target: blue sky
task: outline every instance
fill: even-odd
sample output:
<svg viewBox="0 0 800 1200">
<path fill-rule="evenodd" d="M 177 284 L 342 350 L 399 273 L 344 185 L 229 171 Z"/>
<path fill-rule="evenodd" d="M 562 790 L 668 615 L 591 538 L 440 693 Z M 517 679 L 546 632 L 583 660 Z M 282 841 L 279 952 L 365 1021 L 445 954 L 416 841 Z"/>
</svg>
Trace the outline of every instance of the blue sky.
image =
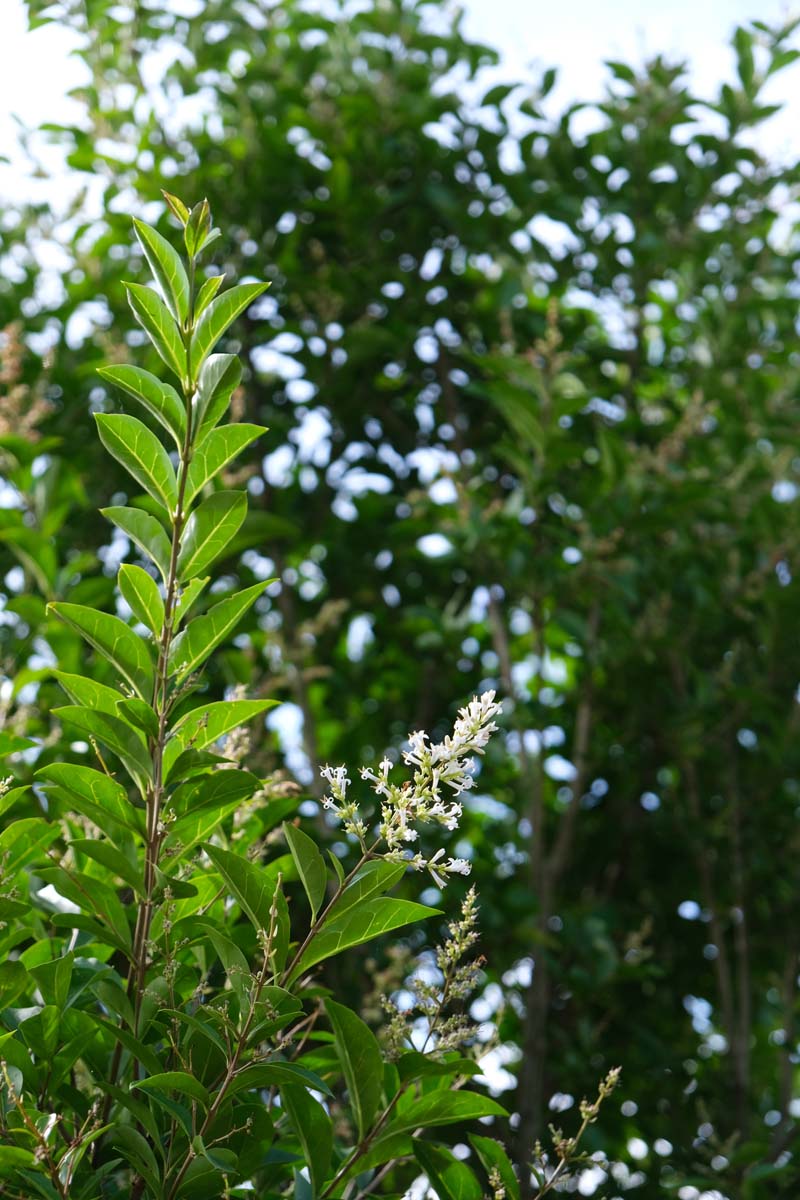
<svg viewBox="0 0 800 1200">
<path fill-rule="evenodd" d="M 698 90 L 712 89 L 721 78 L 731 76 L 734 60 L 728 44 L 733 25 L 756 15 L 763 20 L 779 22 L 791 8 L 782 0 L 562 0 L 561 4 L 546 0 L 465 0 L 467 32 L 501 49 L 503 64 L 496 73 L 501 78 L 520 78 L 529 64 L 560 67 L 560 82 L 553 98 L 556 105 L 577 98 L 590 99 L 601 91 L 604 59 L 617 57 L 635 61 L 659 51 L 687 58 L 692 62 L 692 78 Z M 0 154 L 11 152 L 15 138 L 13 113 L 27 125 L 65 118 L 65 91 L 80 80 L 80 65 L 68 55 L 74 42 L 65 30 L 52 26 L 27 34 L 22 0 L 0 0 Z M 800 67 L 793 67 L 776 81 L 772 98 L 787 103 L 787 112 L 772 122 L 765 141 L 773 151 L 797 154 L 800 123 Z M 0 195 L 12 193 L 21 183 L 9 169 L 0 172 Z"/>
</svg>

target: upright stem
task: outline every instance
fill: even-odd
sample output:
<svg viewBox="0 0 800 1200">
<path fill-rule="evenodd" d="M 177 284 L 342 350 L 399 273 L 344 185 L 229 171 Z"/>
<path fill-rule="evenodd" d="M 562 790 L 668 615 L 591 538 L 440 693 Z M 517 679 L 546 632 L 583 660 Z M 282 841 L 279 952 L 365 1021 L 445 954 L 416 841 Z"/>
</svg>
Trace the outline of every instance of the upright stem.
<svg viewBox="0 0 800 1200">
<path fill-rule="evenodd" d="M 163 763 L 168 731 L 169 703 L 168 698 L 169 656 L 174 634 L 174 617 L 178 594 L 178 561 L 187 515 L 184 510 L 188 473 L 192 458 L 192 397 L 194 390 L 191 367 L 190 351 L 194 320 L 194 297 L 195 261 L 192 257 L 189 270 L 190 289 L 189 314 L 183 334 L 186 351 L 186 379 L 184 385 L 184 397 L 186 405 L 186 429 L 179 462 L 177 504 L 173 517 L 170 558 L 167 578 L 163 625 L 160 638 L 152 704 L 157 716 L 158 732 L 151 745 L 153 768 L 153 782 L 146 801 L 146 839 L 143 895 L 138 910 L 133 943 L 133 973 L 129 978 L 129 990 L 133 991 L 135 1021 L 134 1032 L 138 1036 L 141 1007 L 144 994 L 147 965 L 147 946 L 152 918 L 153 899 L 162 835 L 160 826 L 164 786 Z"/>
</svg>

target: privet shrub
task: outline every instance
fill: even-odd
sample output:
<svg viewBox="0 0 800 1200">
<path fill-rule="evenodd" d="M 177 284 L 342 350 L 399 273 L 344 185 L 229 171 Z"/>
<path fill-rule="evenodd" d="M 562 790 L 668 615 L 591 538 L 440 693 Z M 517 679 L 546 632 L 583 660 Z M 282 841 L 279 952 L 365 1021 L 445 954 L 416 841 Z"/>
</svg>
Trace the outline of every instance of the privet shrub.
<svg viewBox="0 0 800 1200">
<path fill-rule="evenodd" d="M 9 1198 L 182 1197 L 258 1196 L 357 1197 L 376 1189 L 399 1192 L 423 1172 L 441 1196 L 520 1195 L 511 1165 L 497 1140 L 472 1136 L 474 1171 L 437 1140 L 440 1128 L 505 1113 L 489 1096 L 463 1086 L 479 1069 L 463 1050 L 470 1031 L 456 1008 L 474 982 L 475 896 L 470 891 L 437 953 L 438 981 L 418 982 L 412 1014 L 390 1011 L 381 1039 L 321 984 L 319 964 L 379 936 L 434 917 L 437 910 L 389 894 L 406 870 L 427 871 L 439 885 L 469 867 L 443 850 L 417 850 L 419 826 L 456 827 L 474 753 L 481 754 L 499 711 L 491 692 L 463 708 L 451 737 L 433 745 L 423 733 L 411 734 L 403 773 L 386 760 L 360 773 L 373 804 L 362 811 L 344 768 L 326 768 L 328 818 L 342 821 L 351 857 L 325 857 L 294 815 L 297 799 L 241 766 L 246 740 L 230 736 L 267 711 L 271 701 L 239 697 L 212 703 L 204 693 L 203 666 L 268 584 L 237 591 L 212 586 L 211 567 L 233 544 L 247 512 L 245 491 L 216 487 L 218 474 L 264 430 L 252 424 L 223 422 L 242 371 L 235 355 L 212 351 L 229 326 L 264 290 L 263 284 L 239 284 L 222 292 L 223 276 L 201 278 L 197 262 L 217 235 L 206 201 L 191 209 L 166 196 L 184 231 L 186 260 L 153 228 L 135 220 L 135 231 L 159 289 L 127 284 L 131 309 L 178 386 L 131 365 L 109 365 L 100 374 L 162 427 L 164 441 L 133 414 L 97 414 L 98 431 L 105 448 L 126 468 L 144 495 L 103 512 L 140 550 L 144 566 L 125 563 L 118 572 L 122 617 L 77 604 L 55 602 L 52 609 L 94 649 L 96 674 L 57 673 L 68 701 L 56 714 L 66 729 L 92 747 L 93 766 L 56 762 L 38 770 L 42 816 L 12 819 L 25 789 L 5 785 L 3 800 L 0 999 L 3 1027 L 0 1037 L 0 1192 Z M 412 1043 L 411 1020 L 425 1033 Z"/>
</svg>

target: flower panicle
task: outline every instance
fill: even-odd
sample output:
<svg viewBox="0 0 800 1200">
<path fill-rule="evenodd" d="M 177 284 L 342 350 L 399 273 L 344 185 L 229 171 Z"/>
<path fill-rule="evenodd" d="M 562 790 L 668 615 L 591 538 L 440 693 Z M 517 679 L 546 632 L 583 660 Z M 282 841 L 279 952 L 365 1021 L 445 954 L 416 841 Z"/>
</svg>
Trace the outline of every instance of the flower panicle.
<svg viewBox="0 0 800 1200">
<path fill-rule="evenodd" d="M 393 763 L 385 756 L 375 770 L 365 765 L 358 772 L 380 802 L 378 830 L 379 840 L 385 843 L 385 857 L 392 861 L 402 862 L 416 870 L 428 870 L 438 887 L 444 887 L 452 874 L 469 874 L 470 863 L 462 858 L 447 857 L 443 847 L 428 858 L 418 852 L 412 854 L 407 846 L 419 837 L 418 826 L 438 825 L 451 832 L 457 829 L 463 810 L 457 797 L 474 786 L 475 755 L 482 755 L 492 734 L 497 728 L 493 718 L 502 711 L 493 691 L 487 691 L 460 710 L 452 732 L 440 743 L 432 743 L 424 730 L 409 733 L 407 749 L 402 754 L 404 765 L 413 769 L 413 777 L 399 784 L 390 779 Z M 344 766 L 332 767 L 327 765 L 320 770 L 330 790 L 321 803 L 343 824 L 345 831 L 365 846 L 368 827 L 356 802 L 346 797 L 351 781 Z M 453 795 L 442 796 L 442 787 L 448 787 Z"/>
</svg>

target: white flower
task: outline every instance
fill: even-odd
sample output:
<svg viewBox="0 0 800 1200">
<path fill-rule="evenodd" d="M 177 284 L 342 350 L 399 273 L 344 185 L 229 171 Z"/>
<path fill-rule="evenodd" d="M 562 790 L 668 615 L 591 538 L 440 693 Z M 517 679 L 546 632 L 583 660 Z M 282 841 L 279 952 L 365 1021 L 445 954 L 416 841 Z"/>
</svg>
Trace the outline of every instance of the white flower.
<svg viewBox="0 0 800 1200">
<path fill-rule="evenodd" d="M 439 887 L 444 887 L 450 874 L 468 874 L 471 865 L 464 859 L 450 858 L 443 862 L 445 851 L 442 847 L 427 861 L 422 854 L 411 855 L 404 847 L 418 838 L 417 825 L 438 824 L 450 831 L 457 829 L 462 812 L 461 803 L 441 799 L 440 784 L 446 784 L 456 796 L 474 786 L 475 755 L 482 755 L 490 736 L 496 729 L 493 719 L 501 710 L 492 690 L 461 708 L 452 733 L 440 743 L 430 744 L 427 733 L 418 730 L 409 734 L 408 745 L 402 756 L 406 766 L 413 768 L 413 778 L 399 785 L 389 779 L 393 763 L 385 756 L 376 771 L 367 766 L 360 767 L 360 776 L 380 799 L 379 837 L 386 843 L 386 857 L 392 861 L 403 862 L 417 870 L 428 869 Z M 320 772 L 330 786 L 330 795 L 323 798 L 322 804 L 342 821 L 346 832 L 357 838 L 366 852 L 367 825 L 361 817 L 357 803 L 345 799 L 350 781 L 345 768 L 325 766 Z"/>
</svg>

